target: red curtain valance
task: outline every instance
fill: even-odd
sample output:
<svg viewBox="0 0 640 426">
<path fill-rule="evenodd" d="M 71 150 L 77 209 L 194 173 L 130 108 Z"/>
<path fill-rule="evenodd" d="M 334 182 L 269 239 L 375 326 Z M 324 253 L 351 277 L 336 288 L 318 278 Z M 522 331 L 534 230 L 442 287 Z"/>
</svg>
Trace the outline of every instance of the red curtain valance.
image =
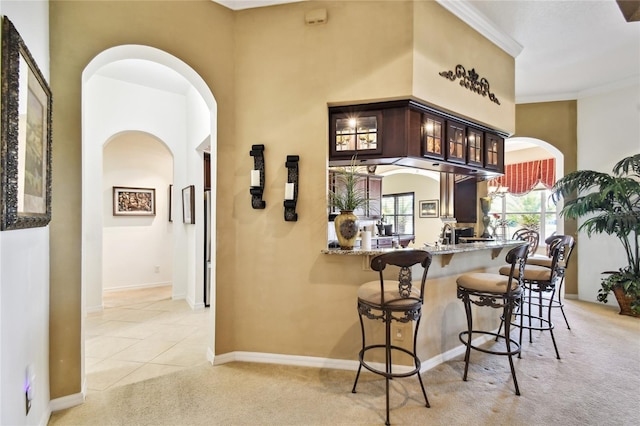
<svg viewBox="0 0 640 426">
<path fill-rule="evenodd" d="M 545 188 L 550 189 L 554 184 L 556 179 L 555 172 L 555 159 L 552 158 L 548 159 L 538 160 L 522 163 L 510 164 L 505 166 L 505 175 L 488 181 L 488 186 L 503 187 L 508 187 L 508 192 L 514 195 L 523 195 L 534 189 L 538 183 L 542 184 Z"/>
</svg>

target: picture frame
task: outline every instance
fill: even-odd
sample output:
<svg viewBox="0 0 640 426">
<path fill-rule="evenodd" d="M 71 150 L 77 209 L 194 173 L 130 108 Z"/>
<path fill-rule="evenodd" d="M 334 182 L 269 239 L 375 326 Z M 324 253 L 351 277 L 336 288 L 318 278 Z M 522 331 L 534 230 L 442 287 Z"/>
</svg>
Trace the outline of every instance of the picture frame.
<svg viewBox="0 0 640 426">
<path fill-rule="evenodd" d="M 420 200 L 419 203 L 419 218 L 435 218 L 439 217 L 439 200 Z"/>
<path fill-rule="evenodd" d="M 0 142 L 0 177 L 1 181 L 0 196 L 0 230 L 12 230 L 47 226 L 51 219 L 51 207 L 52 93 L 44 77 L 20 35 L 10 20 L 5 16 L 2 21 L 1 69 L 2 87 L 1 91 Z"/>
<path fill-rule="evenodd" d="M 113 186 L 113 216 L 155 216 L 156 212 L 156 200 L 154 188 L 139 188 L 133 187 Z"/>
<path fill-rule="evenodd" d="M 183 217 L 183 223 L 188 224 L 195 224 L 195 185 L 190 185 L 182 189 L 182 195 Z"/>
</svg>

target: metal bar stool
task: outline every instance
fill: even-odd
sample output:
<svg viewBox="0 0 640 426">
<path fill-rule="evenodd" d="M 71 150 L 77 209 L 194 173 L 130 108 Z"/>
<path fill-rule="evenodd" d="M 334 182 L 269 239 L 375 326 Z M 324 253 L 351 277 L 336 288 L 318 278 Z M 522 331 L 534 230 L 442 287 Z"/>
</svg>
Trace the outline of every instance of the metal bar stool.
<svg viewBox="0 0 640 426">
<path fill-rule="evenodd" d="M 561 359 L 553 331 L 554 327 L 551 317 L 552 307 L 562 307 L 558 294 L 564 279 L 564 273 L 568 259 L 567 250 L 571 251 L 574 245 L 573 237 L 560 235 L 552 241 L 550 250 L 551 260 L 549 267 L 528 263 L 523 275 L 521 275 L 525 291 L 523 298 L 523 303 L 518 312 L 514 315 L 516 319 L 511 321 L 505 322 L 505 326 L 509 322 L 514 326 L 529 330 L 529 341 L 532 342 L 532 330 L 549 331 L 552 339 L 557 359 Z M 508 265 L 499 269 L 501 274 L 508 275 Z M 532 312 L 532 306 L 537 308 L 537 313 Z M 523 312 L 526 306 L 527 312 Z"/>
<path fill-rule="evenodd" d="M 548 304 L 551 308 L 560 308 L 562 314 L 566 325 L 569 330 L 570 328 L 566 314 L 564 310 L 564 304 L 562 290 L 566 269 L 568 267 L 569 261 L 575 245 L 575 240 L 573 237 L 564 235 L 554 235 L 545 240 L 548 246 L 549 256 L 535 256 L 527 258 L 527 265 L 545 266 L 551 269 L 552 259 L 551 252 L 554 246 L 559 243 L 565 245 L 564 253 L 562 253 L 562 257 L 557 264 L 559 276 L 555 296 Z M 540 297 L 545 300 L 543 292 L 541 292 Z"/>
<path fill-rule="evenodd" d="M 460 341 L 466 346 L 465 359 L 465 366 L 463 380 L 467 380 L 471 349 L 494 355 L 504 355 L 508 357 L 516 395 L 520 395 L 513 360 L 513 355 L 520 354 L 522 331 L 517 342 L 510 337 L 510 320 L 504 323 L 504 335 L 490 331 L 478 330 L 473 330 L 472 304 L 503 309 L 502 318 L 511 318 L 513 313 L 519 305 L 523 294 L 521 281 L 518 277 L 523 277 L 529 244 L 526 242 L 510 250 L 506 256 L 506 262 L 510 264 L 510 271 L 507 277 L 500 274 L 488 273 L 475 273 L 463 274 L 457 278 L 457 296 L 464 302 L 468 329 L 459 334 Z M 472 344 L 472 337 L 479 334 L 490 335 L 497 339 L 505 339 L 506 350 L 493 350 L 480 347 Z"/>
<path fill-rule="evenodd" d="M 359 365 L 352 392 L 355 393 L 362 366 L 374 373 L 385 377 L 386 385 L 386 425 L 389 425 L 389 379 L 407 377 L 417 374 L 427 407 L 430 407 L 420 373 L 421 362 L 416 353 L 416 339 L 420 322 L 426 278 L 432 258 L 431 253 L 421 250 L 399 250 L 378 255 L 371 260 L 371 269 L 379 272 L 379 280 L 366 283 L 360 286 L 357 293 L 358 297 L 357 307 L 360 320 L 362 336 L 362 348 L 359 353 Z M 391 344 L 391 325 L 392 321 L 404 323 L 416 321 L 413 337 L 413 351 Z M 374 320 L 381 320 L 385 326 L 385 344 L 366 344 L 363 317 Z M 402 352 L 413 358 L 415 368 L 407 372 L 393 372 L 392 352 L 398 353 Z M 371 365 L 371 361 L 365 361 L 366 353 L 371 353 L 376 349 L 384 349 L 385 357 L 384 371 Z M 399 268 L 398 281 L 385 279 L 382 273 L 389 264 Z M 412 281 L 411 267 L 420 264 L 423 269 L 421 281 Z"/>
</svg>

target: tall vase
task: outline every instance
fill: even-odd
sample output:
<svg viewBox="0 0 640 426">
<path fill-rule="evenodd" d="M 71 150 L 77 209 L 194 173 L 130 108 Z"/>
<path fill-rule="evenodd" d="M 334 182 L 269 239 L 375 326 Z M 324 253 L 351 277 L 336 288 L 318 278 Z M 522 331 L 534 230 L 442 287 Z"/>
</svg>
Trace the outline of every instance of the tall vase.
<svg viewBox="0 0 640 426">
<path fill-rule="evenodd" d="M 342 250 L 352 250 L 358 235 L 358 231 L 357 216 L 351 211 L 344 210 L 334 220 L 334 224 L 339 244 Z"/>
<path fill-rule="evenodd" d="M 483 213 L 482 221 L 483 225 L 483 233 L 481 234 L 481 238 L 488 238 L 491 236 L 488 230 L 489 225 L 490 221 L 490 218 L 488 214 L 491 207 L 491 198 L 487 196 L 488 197 L 480 197 L 480 203 L 481 209 Z"/>
</svg>

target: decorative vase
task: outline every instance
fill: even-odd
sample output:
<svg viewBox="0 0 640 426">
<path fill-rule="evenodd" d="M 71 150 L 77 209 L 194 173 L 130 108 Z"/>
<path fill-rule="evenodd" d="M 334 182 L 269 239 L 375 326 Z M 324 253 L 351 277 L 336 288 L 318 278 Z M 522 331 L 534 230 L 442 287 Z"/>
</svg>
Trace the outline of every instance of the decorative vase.
<svg viewBox="0 0 640 426">
<path fill-rule="evenodd" d="M 612 290 L 615 296 L 620 308 L 619 315 L 626 315 L 636 317 L 640 317 L 640 314 L 636 313 L 631 307 L 631 305 L 635 300 L 627 295 L 626 295 L 622 287 L 615 286 Z"/>
<path fill-rule="evenodd" d="M 339 244 L 342 250 L 352 250 L 358 235 L 358 231 L 357 216 L 351 211 L 343 210 L 334 220 L 334 224 Z"/>
<path fill-rule="evenodd" d="M 489 211 L 491 207 L 491 198 L 487 196 L 488 197 L 480 197 L 480 203 L 481 209 L 483 213 L 482 224 L 483 222 L 483 233 L 481 234 L 481 238 L 488 238 L 491 236 L 488 231 L 490 221 L 490 217 L 488 215 Z"/>
</svg>

